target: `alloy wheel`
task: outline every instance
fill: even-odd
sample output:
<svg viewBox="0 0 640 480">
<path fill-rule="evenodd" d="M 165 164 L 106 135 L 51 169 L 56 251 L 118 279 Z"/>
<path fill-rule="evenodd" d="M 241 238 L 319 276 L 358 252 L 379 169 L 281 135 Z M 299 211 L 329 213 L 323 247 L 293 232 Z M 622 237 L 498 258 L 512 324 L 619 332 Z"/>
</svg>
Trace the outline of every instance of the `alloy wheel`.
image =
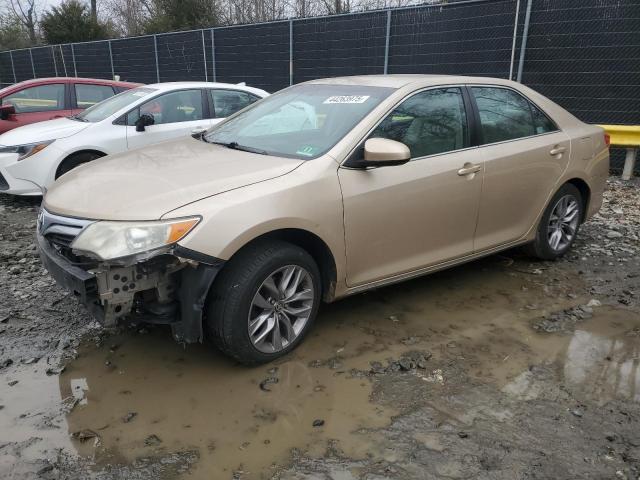
<svg viewBox="0 0 640 480">
<path fill-rule="evenodd" d="M 565 195 L 559 199 L 553 208 L 549 219 L 547 231 L 548 241 L 550 248 L 557 252 L 564 250 L 570 245 L 574 238 L 579 224 L 579 217 L 580 209 L 578 201 L 573 195 Z"/>
<path fill-rule="evenodd" d="M 315 292 L 311 275 L 305 268 L 297 265 L 287 265 L 271 273 L 262 283 L 254 295 L 249 311 L 248 322 L 248 331 L 250 340 L 255 348 L 264 353 L 274 353 L 284 350 L 301 334 L 311 315 L 315 298 Z"/>
</svg>

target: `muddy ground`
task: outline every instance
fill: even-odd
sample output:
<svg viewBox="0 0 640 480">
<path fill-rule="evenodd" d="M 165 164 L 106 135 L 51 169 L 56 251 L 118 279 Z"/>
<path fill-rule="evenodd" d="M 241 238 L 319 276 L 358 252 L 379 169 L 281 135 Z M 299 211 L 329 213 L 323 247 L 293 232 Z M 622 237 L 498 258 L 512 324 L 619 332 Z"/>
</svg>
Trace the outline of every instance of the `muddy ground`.
<svg viewBox="0 0 640 480">
<path fill-rule="evenodd" d="M 478 479 L 640 479 L 640 181 L 611 180 L 602 212 L 583 227 L 572 254 L 558 262 L 534 262 L 515 250 L 430 276 L 361 295 L 323 307 L 313 332 L 295 353 L 275 364 L 251 369 L 238 366 L 206 346 L 179 346 L 164 327 L 129 326 L 110 332 L 103 331 L 41 268 L 32 242 L 38 202 L 0 196 L 0 479 L 264 479 L 310 480 L 471 478 Z"/>
</svg>

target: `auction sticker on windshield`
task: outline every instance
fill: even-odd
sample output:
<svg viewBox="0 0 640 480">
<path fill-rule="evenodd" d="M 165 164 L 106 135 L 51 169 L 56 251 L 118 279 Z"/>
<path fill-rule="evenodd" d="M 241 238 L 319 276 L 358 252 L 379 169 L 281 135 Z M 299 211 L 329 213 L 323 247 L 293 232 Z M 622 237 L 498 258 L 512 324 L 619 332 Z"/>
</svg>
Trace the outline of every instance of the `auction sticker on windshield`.
<svg viewBox="0 0 640 480">
<path fill-rule="evenodd" d="M 326 104 L 361 104 L 365 102 L 371 96 L 365 95 L 346 95 L 344 96 L 332 96 L 326 99 L 323 103 Z"/>
</svg>

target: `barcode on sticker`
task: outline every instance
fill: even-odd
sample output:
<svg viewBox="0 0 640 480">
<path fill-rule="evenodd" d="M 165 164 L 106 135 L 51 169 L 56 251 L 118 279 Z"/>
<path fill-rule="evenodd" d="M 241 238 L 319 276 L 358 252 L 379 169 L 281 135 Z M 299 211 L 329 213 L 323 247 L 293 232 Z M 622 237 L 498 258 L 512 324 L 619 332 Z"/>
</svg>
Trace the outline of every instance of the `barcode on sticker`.
<svg viewBox="0 0 640 480">
<path fill-rule="evenodd" d="M 371 96 L 357 95 L 347 95 L 345 96 L 333 96 L 326 99 L 323 103 L 326 104 L 361 104 L 365 102 Z"/>
</svg>

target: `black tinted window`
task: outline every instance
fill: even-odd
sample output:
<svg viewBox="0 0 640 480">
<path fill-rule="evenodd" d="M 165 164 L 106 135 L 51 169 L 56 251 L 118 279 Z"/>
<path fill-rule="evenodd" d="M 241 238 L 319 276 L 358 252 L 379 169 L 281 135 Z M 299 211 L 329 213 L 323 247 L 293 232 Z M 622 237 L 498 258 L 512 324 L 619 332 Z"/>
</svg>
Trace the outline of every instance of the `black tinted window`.
<svg viewBox="0 0 640 480">
<path fill-rule="evenodd" d="M 535 135 L 536 132 L 529 103 L 526 99 L 514 91 L 502 88 L 480 87 L 471 87 L 476 100 L 480 116 L 483 143 L 492 143 Z"/>
<path fill-rule="evenodd" d="M 531 108 L 534 122 L 535 128 L 537 134 L 541 134 L 550 132 L 558 130 L 555 124 L 539 109 L 535 105 L 531 104 Z"/>
<path fill-rule="evenodd" d="M 462 93 L 459 88 L 445 88 L 425 91 L 414 95 L 403 102 L 389 115 L 382 122 L 368 138 L 380 137 L 395 140 L 403 143 L 409 147 L 412 158 L 416 158 L 460 149 L 467 146 L 467 122 Z"/>
<path fill-rule="evenodd" d="M 224 118 L 233 114 L 258 100 L 259 98 L 246 92 L 229 90 L 208 90 L 212 96 L 216 118 Z"/>
</svg>

